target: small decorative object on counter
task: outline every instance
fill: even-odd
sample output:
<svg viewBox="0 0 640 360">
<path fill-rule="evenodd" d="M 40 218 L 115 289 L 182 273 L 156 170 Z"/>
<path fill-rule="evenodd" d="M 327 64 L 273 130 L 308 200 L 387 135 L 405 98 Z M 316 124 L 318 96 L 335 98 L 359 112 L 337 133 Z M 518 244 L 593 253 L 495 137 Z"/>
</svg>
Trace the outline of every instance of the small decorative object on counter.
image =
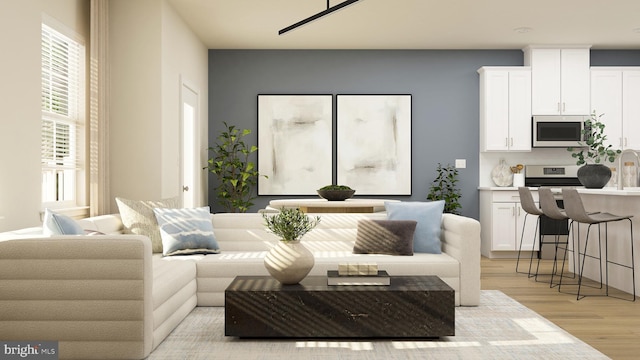
<svg viewBox="0 0 640 360">
<path fill-rule="evenodd" d="M 637 177 L 638 173 L 637 168 L 635 162 L 625 162 L 623 169 L 623 187 L 638 187 Z"/>
<path fill-rule="evenodd" d="M 617 187 L 617 176 L 616 167 L 610 167 L 611 173 L 612 174 L 610 179 L 606 186 L 607 187 Z"/>
<path fill-rule="evenodd" d="M 516 187 L 523 187 L 525 183 L 524 178 L 524 173 L 521 171 L 524 169 L 524 165 L 520 164 L 515 165 L 517 166 L 513 166 L 512 165 L 511 170 L 513 173 L 513 186 Z"/>
<path fill-rule="evenodd" d="M 492 179 L 496 185 L 502 187 L 511 186 L 513 182 L 513 173 L 510 168 L 506 163 L 505 159 L 501 159 L 500 163 L 493 169 L 491 173 Z"/>
</svg>

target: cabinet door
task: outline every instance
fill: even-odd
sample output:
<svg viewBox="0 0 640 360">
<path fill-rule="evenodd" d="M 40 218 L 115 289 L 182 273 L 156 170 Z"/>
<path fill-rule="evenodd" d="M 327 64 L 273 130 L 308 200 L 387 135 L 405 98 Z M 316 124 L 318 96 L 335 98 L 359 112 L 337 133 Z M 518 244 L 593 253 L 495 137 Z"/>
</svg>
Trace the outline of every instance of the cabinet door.
<svg viewBox="0 0 640 360">
<path fill-rule="evenodd" d="M 515 205 L 516 207 L 516 213 L 517 217 L 516 224 L 517 247 L 516 250 L 518 250 L 520 243 L 522 237 L 522 250 L 530 251 L 534 245 L 535 240 L 534 236 L 538 235 L 539 228 L 537 229 L 538 216 L 534 215 L 528 215 L 522 208 L 519 203 Z M 537 202 L 535 206 L 538 206 Z M 524 234 L 522 233 L 524 228 Z"/>
<path fill-rule="evenodd" d="M 509 142 L 509 75 L 508 71 L 486 71 L 482 76 L 482 102 L 481 107 L 483 108 L 481 116 L 483 129 L 482 130 L 484 139 L 481 139 L 484 143 L 482 151 L 504 151 L 508 150 Z"/>
<path fill-rule="evenodd" d="M 561 94 L 560 98 L 561 106 L 560 112 L 565 115 L 585 115 L 591 112 L 589 104 L 590 94 L 590 72 L 589 68 L 590 64 L 590 60 L 589 49 L 561 49 L 561 63 L 560 78 Z"/>
<path fill-rule="evenodd" d="M 601 121 L 605 124 L 605 132 L 609 144 L 616 148 L 621 148 L 623 145 L 623 126 L 623 113 L 622 72 L 615 70 L 592 70 L 591 75 L 591 107 L 598 117 L 602 113 Z"/>
<path fill-rule="evenodd" d="M 531 51 L 532 83 L 532 113 L 535 115 L 555 115 L 560 114 L 560 85 L 560 49 L 535 49 Z"/>
<path fill-rule="evenodd" d="M 512 251 L 517 250 L 515 244 L 515 234 L 516 230 L 515 209 L 514 203 L 493 203 L 492 208 L 492 251 Z"/>
<path fill-rule="evenodd" d="M 531 151 L 531 133 L 532 129 L 531 110 L 531 75 L 530 71 L 513 71 L 509 73 L 509 149 L 516 151 Z"/>
<path fill-rule="evenodd" d="M 625 71 L 623 74 L 623 89 L 622 91 L 623 95 L 622 106 L 623 132 L 624 140 L 623 147 L 630 149 L 640 149 L 640 71 Z"/>
</svg>

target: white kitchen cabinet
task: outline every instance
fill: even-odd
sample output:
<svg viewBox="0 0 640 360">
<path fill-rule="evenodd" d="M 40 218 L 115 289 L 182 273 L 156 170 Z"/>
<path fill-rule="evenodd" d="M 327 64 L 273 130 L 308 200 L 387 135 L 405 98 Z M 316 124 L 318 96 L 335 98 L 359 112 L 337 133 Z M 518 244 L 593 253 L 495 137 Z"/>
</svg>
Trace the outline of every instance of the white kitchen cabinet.
<svg viewBox="0 0 640 360">
<path fill-rule="evenodd" d="M 588 47 L 580 48 L 548 48 L 528 47 L 524 49 L 525 55 L 525 65 L 531 67 L 532 85 L 532 115 L 585 115 L 590 113 L 590 52 Z"/>
<path fill-rule="evenodd" d="M 481 245 L 483 255 L 487 257 L 501 257 L 496 252 L 511 252 L 509 257 L 516 257 L 520 244 L 523 228 L 525 229 L 524 233 L 522 249 L 526 251 L 530 251 L 534 244 L 534 235 L 536 231 L 537 216 L 531 215 L 526 215 L 520 204 L 520 198 L 517 190 L 486 190 L 480 192 L 480 201 L 481 209 L 480 218 L 483 244 Z M 537 191 L 531 191 L 537 206 L 538 202 Z"/>
<path fill-rule="evenodd" d="M 610 143 L 614 148 L 625 149 L 640 149 L 640 100 L 640 67 L 592 67 L 591 72 L 591 106 L 597 115 L 603 114 L 600 120 L 606 124 L 605 133 Z"/>
<path fill-rule="evenodd" d="M 481 151 L 531 151 L 531 73 L 529 67 L 483 67 L 478 70 L 480 77 L 480 141 Z"/>
</svg>

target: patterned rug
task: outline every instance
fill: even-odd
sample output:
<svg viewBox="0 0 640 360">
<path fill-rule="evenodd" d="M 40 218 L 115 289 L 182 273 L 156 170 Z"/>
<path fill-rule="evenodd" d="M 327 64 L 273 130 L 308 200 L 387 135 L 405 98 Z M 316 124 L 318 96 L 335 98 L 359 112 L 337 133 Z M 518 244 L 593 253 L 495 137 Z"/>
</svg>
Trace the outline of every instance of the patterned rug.
<svg viewBox="0 0 640 360">
<path fill-rule="evenodd" d="M 503 293 L 495 290 L 483 290 L 479 307 L 456 307 L 456 336 L 424 341 L 388 340 L 317 340 L 241 339 L 224 336 L 224 309 L 220 307 L 197 307 L 164 341 L 147 359 L 153 360 L 166 359 L 285 359 L 295 358 L 320 360 L 353 359 L 543 359 L 608 359 L 604 355 Z"/>
</svg>

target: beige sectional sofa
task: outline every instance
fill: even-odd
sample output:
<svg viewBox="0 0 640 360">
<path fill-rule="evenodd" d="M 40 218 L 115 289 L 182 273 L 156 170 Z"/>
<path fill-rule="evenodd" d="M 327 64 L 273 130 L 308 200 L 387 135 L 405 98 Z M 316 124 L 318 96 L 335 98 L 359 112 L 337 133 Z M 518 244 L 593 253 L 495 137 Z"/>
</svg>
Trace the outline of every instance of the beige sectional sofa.
<svg viewBox="0 0 640 360">
<path fill-rule="evenodd" d="M 84 229 L 100 232 L 107 235 L 89 235 L 44 237 L 38 228 L 0 233 L 0 339 L 20 341 L 39 340 L 59 341 L 60 358 L 91 359 L 98 358 L 143 359 L 197 306 L 223 306 L 225 289 L 236 275 L 268 275 L 263 263 L 263 256 L 278 240 L 265 230 L 263 217 L 259 213 L 231 214 L 212 214 L 215 236 L 221 248 L 221 254 L 164 257 L 160 254 L 152 254 L 150 241 L 146 236 L 124 234 L 119 215 L 107 215 L 79 220 Z M 386 213 L 368 214 L 319 214 L 322 220 L 319 226 L 303 237 L 303 242 L 314 254 L 316 263 L 309 275 L 322 275 L 342 262 L 374 262 L 392 275 L 437 275 L 455 289 L 455 305 L 478 306 L 480 291 L 480 225 L 475 219 L 444 213 L 441 224 L 442 254 L 415 254 L 411 256 L 373 255 L 352 254 L 358 221 L 364 219 L 386 219 Z"/>
</svg>

